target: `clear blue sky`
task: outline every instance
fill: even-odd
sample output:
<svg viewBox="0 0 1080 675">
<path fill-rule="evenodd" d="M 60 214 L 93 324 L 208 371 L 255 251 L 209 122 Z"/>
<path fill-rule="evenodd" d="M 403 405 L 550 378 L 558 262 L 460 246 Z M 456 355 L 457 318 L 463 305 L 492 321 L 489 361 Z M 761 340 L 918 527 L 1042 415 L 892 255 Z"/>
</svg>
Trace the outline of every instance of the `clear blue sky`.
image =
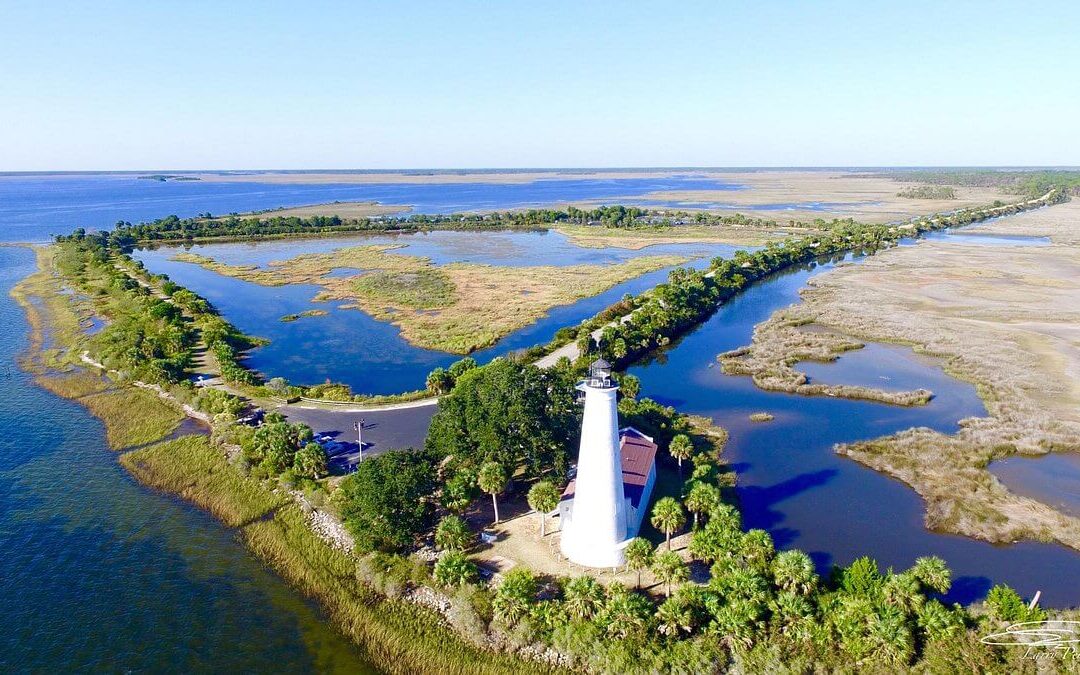
<svg viewBox="0 0 1080 675">
<path fill-rule="evenodd" d="M 892 165 L 1080 165 L 1080 2 L 815 2 L 810 0 L 716 2 L 487 1 L 389 2 L 20 2 L 0 0 L 0 170 L 605 166 Z"/>
</svg>

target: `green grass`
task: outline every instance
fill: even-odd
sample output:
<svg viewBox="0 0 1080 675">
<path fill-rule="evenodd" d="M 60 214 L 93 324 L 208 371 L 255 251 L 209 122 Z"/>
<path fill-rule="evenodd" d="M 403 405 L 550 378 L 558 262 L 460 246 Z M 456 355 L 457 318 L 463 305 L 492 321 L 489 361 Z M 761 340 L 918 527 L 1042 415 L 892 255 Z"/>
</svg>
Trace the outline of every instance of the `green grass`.
<svg viewBox="0 0 1080 675">
<path fill-rule="evenodd" d="M 281 317 L 279 321 L 286 322 L 293 322 L 301 318 L 324 316 L 328 314 L 328 311 L 319 309 L 312 309 L 297 313 L 289 314 Z"/>
<path fill-rule="evenodd" d="M 455 286 L 446 273 L 436 268 L 419 268 L 412 271 L 381 271 L 362 275 L 356 280 L 354 288 L 358 295 L 371 301 L 388 303 L 397 306 L 403 306 L 414 309 L 434 309 L 448 306 L 455 301 Z"/>
<path fill-rule="evenodd" d="M 80 401 L 94 415 L 103 421 L 106 427 L 107 440 L 112 448 L 120 449 L 153 442 L 163 438 L 176 429 L 185 417 L 180 410 L 165 402 L 155 393 L 141 389 L 126 387 L 82 397 Z"/>
<path fill-rule="evenodd" d="M 120 455 L 120 461 L 139 481 L 149 486 L 178 495 L 213 514 L 229 526 L 237 527 L 261 517 L 286 501 L 286 497 L 272 493 L 257 481 L 242 475 L 227 463 L 220 450 L 212 446 L 208 437 L 191 435 Z"/>
<path fill-rule="evenodd" d="M 291 505 L 279 510 L 272 519 L 259 520 L 243 528 L 242 535 L 248 546 L 282 576 L 302 592 L 318 600 L 338 627 L 364 649 L 374 663 L 391 673 L 501 673 L 521 675 L 551 671 L 541 665 L 506 655 L 482 650 L 467 643 L 447 626 L 441 616 L 431 610 L 404 601 L 386 600 L 356 580 L 354 561 L 326 544 L 309 529 L 298 507 Z"/>
</svg>

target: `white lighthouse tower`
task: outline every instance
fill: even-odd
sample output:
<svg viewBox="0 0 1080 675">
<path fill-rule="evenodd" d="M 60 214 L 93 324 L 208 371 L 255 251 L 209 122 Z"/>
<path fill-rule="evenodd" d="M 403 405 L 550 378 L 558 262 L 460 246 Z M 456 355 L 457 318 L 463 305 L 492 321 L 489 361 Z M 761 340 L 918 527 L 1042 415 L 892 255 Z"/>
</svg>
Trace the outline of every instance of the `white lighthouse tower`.
<svg viewBox="0 0 1080 675">
<path fill-rule="evenodd" d="M 577 470 L 570 507 L 562 517 L 561 551 L 573 562 L 588 567 L 618 567 L 625 563 L 623 548 L 627 538 L 627 517 L 617 412 L 617 385 L 611 376 L 611 365 L 601 358 L 591 365 L 589 377 L 578 385 L 578 390 L 584 392 L 584 411 Z"/>
</svg>

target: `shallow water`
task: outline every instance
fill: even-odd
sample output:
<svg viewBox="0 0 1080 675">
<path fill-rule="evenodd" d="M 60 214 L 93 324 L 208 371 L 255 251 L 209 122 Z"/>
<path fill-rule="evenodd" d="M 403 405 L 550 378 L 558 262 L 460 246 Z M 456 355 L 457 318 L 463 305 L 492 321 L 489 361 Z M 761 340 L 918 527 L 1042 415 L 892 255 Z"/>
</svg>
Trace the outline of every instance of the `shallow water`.
<svg viewBox="0 0 1080 675">
<path fill-rule="evenodd" d="M 1073 453 L 1053 453 L 1037 457 L 1015 456 L 990 463 L 989 470 L 996 476 L 1013 492 L 1038 500 L 1074 517 L 1080 517 L 1080 455 Z"/>
<path fill-rule="evenodd" d="M 254 558 L 233 533 L 206 514 L 178 500 L 144 489 L 128 476 L 105 443 L 102 425 L 77 404 L 57 397 L 35 386 L 31 378 L 13 365 L 16 354 L 26 348 L 27 325 L 22 311 L 7 294 L 13 283 L 34 270 L 33 254 L 29 250 L 0 247 L 0 376 L 5 392 L 0 401 L 4 432 L 0 437 L 0 670 L 7 672 L 133 671 L 250 672 L 374 671 L 356 647 L 330 629 L 324 616 Z"/>
<path fill-rule="evenodd" d="M 806 397 L 760 390 L 748 377 L 722 375 L 715 358 L 719 353 L 748 344 L 754 325 L 768 318 L 774 311 L 798 301 L 798 289 L 830 265 L 788 271 L 755 286 L 723 306 L 709 321 L 648 363 L 629 369 L 642 380 L 642 394 L 686 412 L 708 416 L 732 432 L 725 455 L 740 475 L 738 492 L 746 526 L 770 530 L 778 546 L 803 549 L 812 555 L 823 573 L 831 564 L 846 564 L 863 554 L 875 557 L 882 566 L 908 567 L 917 556 L 932 554 L 942 556 L 953 570 L 955 582 L 949 599 L 966 603 L 982 597 L 993 583 L 1007 582 L 1027 597 L 1042 589 L 1044 606 L 1080 605 L 1080 555 L 1064 547 L 1026 542 L 1008 546 L 995 546 L 959 536 L 931 533 L 923 525 L 924 506 L 917 494 L 905 485 L 833 453 L 834 444 L 874 438 L 915 426 L 926 426 L 947 433 L 956 431 L 958 419 L 986 414 L 973 386 L 948 377 L 939 368 L 902 348 L 878 345 L 861 355 L 853 351 L 831 365 L 813 365 L 814 376 L 828 382 L 869 384 L 883 372 L 902 388 L 925 387 L 936 393 L 929 405 L 910 408 L 828 397 Z M 758 411 L 772 412 L 776 419 L 767 423 L 752 423 L 747 416 Z M 884 359 L 888 366 L 875 366 L 874 359 Z"/>
<path fill-rule="evenodd" d="M 317 384 L 327 380 L 349 384 L 357 393 L 386 394 L 423 388 L 428 372 L 437 367 L 446 367 L 462 356 L 413 346 L 403 339 L 398 328 L 355 309 L 341 309 L 333 303 L 311 301 L 320 290 L 319 286 L 298 284 L 269 287 L 221 275 L 196 265 L 170 259 L 183 249 L 232 265 L 249 264 L 263 266 L 304 253 L 323 253 L 346 246 L 388 244 L 399 246 L 393 253 L 428 257 L 438 264 L 465 262 L 505 266 L 613 264 L 643 256 L 669 254 L 694 257 L 693 266 L 703 267 L 712 257 L 733 255 L 735 246 L 693 243 L 651 246 L 640 250 L 613 248 L 597 249 L 580 247 L 558 232 L 498 232 L 488 233 L 439 231 L 404 235 L 365 235 L 326 239 L 275 240 L 264 242 L 216 243 L 187 247 L 167 246 L 137 251 L 132 255 L 153 272 L 168 274 L 171 279 L 210 300 L 224 316 L 245 332 L 269 339 L 270 344 L 251 351 L 246 364 L 266 374 L 283 377 L 298 384 Z M 665 281 L 670 267 L 629 280 L 595 296 L 550 309 L 545 317 L 508 335 L 493 346 L 471 354 L 480 364 L 509 352 L 548 342 L 560 328 L 578 323 L 604 309 L 627 293 L 636 294 Z M 312 309 L 323 309 L 329 314 L 293 322 L 281 322 L 279 317 Z"/>
</svg>

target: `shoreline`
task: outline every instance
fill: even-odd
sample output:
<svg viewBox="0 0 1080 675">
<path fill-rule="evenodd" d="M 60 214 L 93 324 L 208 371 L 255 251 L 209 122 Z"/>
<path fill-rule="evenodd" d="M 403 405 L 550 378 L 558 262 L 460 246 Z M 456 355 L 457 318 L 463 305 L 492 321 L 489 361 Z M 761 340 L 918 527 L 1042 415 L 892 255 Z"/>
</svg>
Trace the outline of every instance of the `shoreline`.
<svg viewBox="0 0 1080 675">
<path fill-rule="evenodd" d="M 169 439 L 170 430 L 145 443 L 117 448 L 117 460 L 143 487 L 176 497 L 214 516 L 223 526 L 237 531 L 250 551 L 301 594 L 317 602 L 336 629 L 362 648 L 371 661 L 393 673 L 434 672 L 512 674 L 558 672 L 548 663 L 473 646 L 450 627 L 442 615 L 413 601 L 384 598 L 353 579 L 354 558 L 341 552 L 312 528 L 294 496 L 281 494 L 238 472 L 229 462 L 227 453 L 213 445 L 210 435 L 194 434 Z M 77 313 L 69 298 L 59 295 L 63 306 L 41 307 L 31 300 L 45 289 L 35 287 L 38 281 L 56 282 L 43 266 L 49 260 L 38 246 L 38 271 L 17 283 L 10 294 L 23 309 L 32 328 L 26 366 L 45 352 L 44 332 Z M 65 377 L 94 373 L 104 366 L 82 353 L 79 360 L 94 371 L 28 369 L 37 383 L 57 395 L 80 404 L 108 426 L 116 423 L 117 410 L 88 407 L 84 391 L 44 386 L 39 379 L 58 376 Z M 156 391 L 155 399 L 163 399 L 187 417 L 205 422 L 205 415 L 181 403 L 159 387 L 138 382 L 122 382 L 114 391 Z M 32 283 L 26 281 L 40 274 Z"/>
<path fill-rule="evenodd" d="M 1080 551 L 1080 521 L 1038 500 L 1013 493 L 986 468 L 993 461 L 1011 456 L 1034 456 L 1080 448 L 1080 419 L 1069 412 L 1079 390 L 1077 357 L 1058 336 L 1069 334 L 1071 293 L 1076 294 L 1075 269 L 1080 269 L 1080 252 L 1068 223 L 1080 221 L 1080 206 L 1075 201 L 994 221 L 984 226 L 989 231 L 1024 234 L 1026 226 L 1053 237 L 1055 243 L 1047 247 L 999 247 L 925 241 L 916 246 L 887 250 L 858 265 L 839 267 L 811 280 L 796 304 L 780 310 L 756 328 L 752 345 L 731 356 L 759 350 L 764 354 L 756 366 L 761 373 L 787 368 L 804 355 L 800 350 L 808 336 L 818 340 L 824 333 L 806 333 L 799 326 L 818 326 L 835 333 L 827 347 L 847 346 L 854 340 L 906 345 L 919 354 L 940 357 L 945 374 L 974 385 L 988 416 L 961 420 L 957 433 L 944 434 L 916 427 L 893 435 L 836 446 L 835 451 L 913 488 L 925 502 L 925 524 L 929 530 L 962 535 L 995 543 L 1011 543 L 1019 540 L 1052 541 Z"/>
</svg>

